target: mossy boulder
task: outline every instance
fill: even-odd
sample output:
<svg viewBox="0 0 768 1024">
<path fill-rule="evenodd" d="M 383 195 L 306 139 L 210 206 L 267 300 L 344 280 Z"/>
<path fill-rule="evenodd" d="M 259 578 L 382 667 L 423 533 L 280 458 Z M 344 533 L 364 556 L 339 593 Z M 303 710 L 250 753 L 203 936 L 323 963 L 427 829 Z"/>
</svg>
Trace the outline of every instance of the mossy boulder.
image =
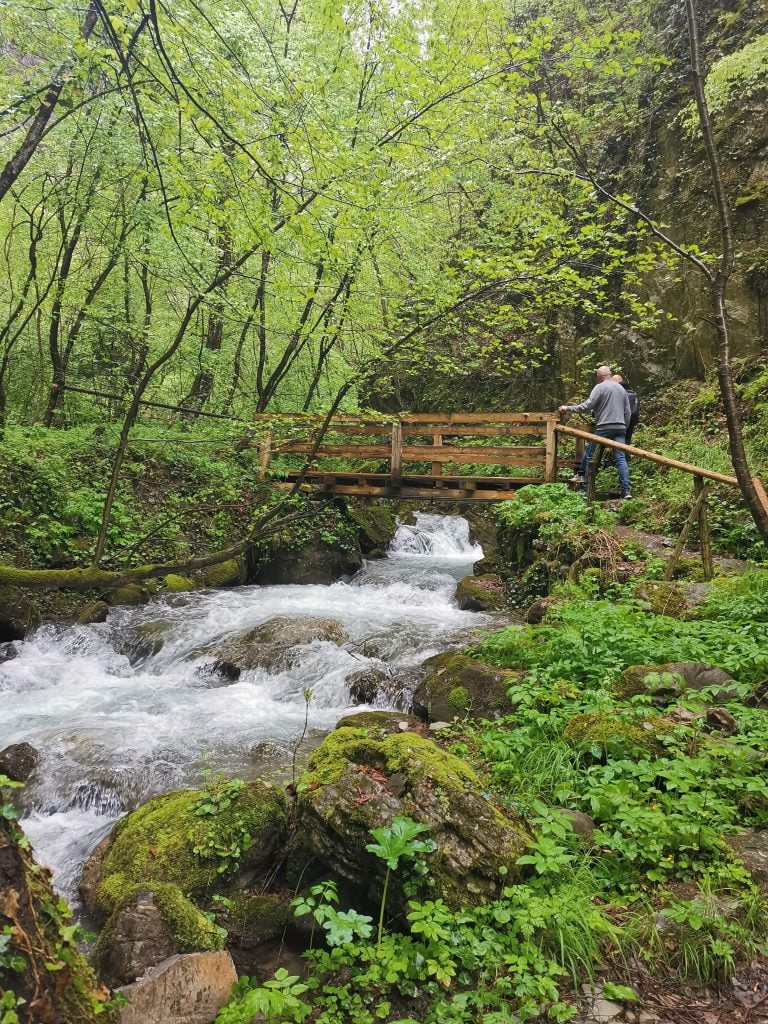
<svg viewBox="0 0 768 1024">
<path fill-rule="evenodd" d="M 647 756 L 661 756 L 665 749 L 657 736 L 672 727 L 665 720 L 636 722 L 629 722 L 614 714 L 607 712 L 589 712 L 575 715 L 569 722 L 563 733 L 563 738 L 574 746 L 583 749 L 597 749 L 604 753 L 614 753 L 618 751 L 627 756 L 639 758 Z"/>
<path fill-rule="evenodd" d="M 110 591 L 105 596 L 105 602 L 111 606 L 138 606 L 147 603 L 151 595 L 149 588 L 137 583 L 132 584 L 127 584 Z"/>
<path fill-rule="evenodd" d="M 244 560 L 239 558 L 233 558 L 201 570 L 204 586 L 211 588 L 224 588 L 237 586 L 245 583 L 247 578 L 246 566 Z"/>
<path fill-rule="evenodd" d="M 499 575 L 489 574 L 474 576 L 468 576 L 461 580 L 457 586 L 455 596 L 458 607 L 463 610 L 474 611 L 495 611 L 501 609 L 505 602 L 505 590 L 503 582 Z"/>
<path fill-rule="evenodd" d="M 313 534 L 302 545 L 283 545 L 274 541 L 255 574 L 254 582 L 262 584 L 329 584 L 344 576 L 354 574 L 362 567 L 363 561 L 357 537 L 341 538 L 337 541 L 329 541 Z"/>
<path fill-rule="evenodd" d="M 164 577 L 163 582 L 165 590 L 171 593 L 185 593 L 196 589 L 196 583 L 190 578 L 185 576 L 174 574 L 169 574 Z"/>
<path fill-rule="evenodd" d="M 224 944 L 222 932 L 172 883 L 154 883 L 151 887 L 133 886 L 128 889 L 113 911 L 100 934 L 94 950 L 93 961 L 101 976 L 113 988 L 130 983 L 169 957 L 180 953 L 222 949 Z"/>
<path fill-rule="evenodd" d="M 295 665 L 301 657 L 296 648 L 318 641 L 326 641 L 340 646 L 349 639 L 340 620 L 313 616 L 296 617 L 278 616 L 246 632 L 231 638 L 213 651 L 219 666 L 229 678 L 237 678 L 242 671 L 259 668 L 272 672 L 282 671 Z"/>
<path fill-rule="evenodd" d="M 397 516 L 395 510 L 390 503 L 372 501 L 368 502 L 347 502 L 347 515 L 357 529 L 360 547 L 363 554 L 368 555 L 377 550 L 384 552 L 397 531 Z"/>
<path fill-rule="evenodd" d="M 205 794 L 200 791 L 178 791 L 154 798 L 119 821 L 113 830 L 107 852 L 101 844 L 97 849 L 100 862 L 95 873 L 88 862 L 83 872 L 88 884 L 81 887 L 84 898 L 92 897 L 96 903 L 88 909 L 111 913 L 136 886 L 152 888 L 156 883 L 172 883 L 187 897 L 202 897 L 222 886 L 221 862 L 215 857 L 196 852 L 196 848 L 207 850 L 212 842 L 223 849 L 235 844 L 243 849 L 238 865 L 239 870 L 254 869 L 266 862 L 282 841 L 288 817 L 285 793 L 276 786 L 261 782 L 245 785 L 229 806 L 209 815 L 195 813 Z"/>
<path fill-rule="evenodd" d="M 449 651 L 429 658 L 422 665 L 425 675 L 414 691 L 413 700 L 413 712 L 421 717 L 426 717 L 433 721 L 449 721 L 456 717 L 491 718 L 510 713 L 511 707 L 508 696 L 509 687 L 519 679 L 519 674 L 511 670 L 503 669 L 483 663 L 457 651 Z"/>
<path fill-rule="evenodd" d="M 104 601 L 99 601 L 91 602 L 80 609 L 75 620 L 78 624 L 86 625 L 106 622 L 109 612 L 109 605 Z"/>
<path fill-rule="evenodd" d="M 694 618 L 698 610 L 705 605 L 712 592 L 711 585 L 704 583 L 690 583 L 658 580 L 660 581 L 646 581 L 637 588 L 636 595 L 655 614 L 681 619 Z"/>
<path fill-rule="evenodd" d="M 301 839 L 328 872 L 352 886 L 373 904 L 380 896 L 385 871 L 383 863 L 367 851 L 371 829 L 389 825 L 395 817 L 406 815 L 426 825 L 437 848 L 428 858 L 433 882 L 429 895 L 443 898 L 452 906 L 472 905 L 497 893 L 505 870 L 512 879 L 520 872 L 516 862 L 526 845 L 526 829 L 510 812 L 503 812 L 489 797 L 487 784 L 467 763 L 412 731 L 380 737 L 375 729 L 342 727 L 330 734 L 312 756 L 298 786 L 298 828 Z M 394 906 L 405 906 L 401 874 L 393 876 Z"/>
<path fill-rule="evenodd" d="M 716 705 L 738 697 L 733 678 L 723 670 L 710 664 L 689 662 L 629 666 L 612 687 L 613 692 L 622 699 L 643 695 L 657 696 L 661 699 L 672 699 L 687 690 L 700 691 L 714 687 L 711 703 Z"/>
<path fill-rule="evenodd" d="M 371 666 L 353 673 L 346 677 L 345 682 L 348 688 L 351 701 L 356 704 L 371 704 L 390 681 L 389 675 L 381 669 Z"/>
</svg>

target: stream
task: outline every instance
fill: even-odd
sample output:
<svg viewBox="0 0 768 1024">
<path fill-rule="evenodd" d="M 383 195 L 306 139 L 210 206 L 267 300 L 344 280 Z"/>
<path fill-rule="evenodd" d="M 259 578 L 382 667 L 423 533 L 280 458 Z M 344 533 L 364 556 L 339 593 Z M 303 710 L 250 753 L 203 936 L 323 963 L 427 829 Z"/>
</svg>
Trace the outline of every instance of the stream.
<svg viewBox="0 0 768 1024">
<path fill-rule="evenodd" d="M 366 668 L 384 670 L 406 691 L 418 665 L 429 656 L 467 640 L 467 632 L 490 623 L 490 616 L 458 610 L 453 598 L 456 580 L 471 572 L 483 549 L 471 542 L 466 519 L 417 512 L 415 525 L 400 525 L 385 559 L 367 562 L 355 576 L 329 585 L 250 586 L 163 596 L 142 607 L 114 607 L 105 623 L 86 626 L 44 625 L 17 647 L 17 656 L 0 665 L 0 748 L 27 740 L 41 753 L 38 767 L 25 793 L 26 809 L 23 824 L 39 860 L 53 870 L 56 887 L 76 906 L 80 869 L 89 852 L 120 816 L 158 793 L 200 784 L 206 768 L 245 778 L 290 776 L 291 763 L 308 714 L 307 738 L 300 748 L 303 758 L 351 707 L 347 677 Z M 298 650 L 290 668 L 271 672 L 258 668 L 243 672 L 235 683 L 215 672 L 215 645 L 278 616 L 321 616 L 340 620 L 351 640 L 342 647 L 318 639 Z M 163 639 L 148 650 L 134 640 L 147 626 Z M 393 698 L 377 697 L 376 706 L 392 706 Z M 313 692 L 308 708 L 303 693 L 308 687 Z"/>
</svg>

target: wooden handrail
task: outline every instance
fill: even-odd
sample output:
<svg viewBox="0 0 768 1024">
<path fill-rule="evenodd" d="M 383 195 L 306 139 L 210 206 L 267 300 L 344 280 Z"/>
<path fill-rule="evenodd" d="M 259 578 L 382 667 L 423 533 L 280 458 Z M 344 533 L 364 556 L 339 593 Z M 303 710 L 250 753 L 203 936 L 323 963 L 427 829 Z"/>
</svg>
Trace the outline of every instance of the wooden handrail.
<svg viewBox="0 0 768 1024">
<path fill-rule="evenodd" d="M 564 434 L 589 441 L 593 441 L 612 449 L 620 450 L 632 455 L 644 458 L 662 465 L 689 473 L 696 476 L 738 487 L 738 481 L 735 477 L 726 475 L 651 452 L 640 448 L 615 441 L 609 438 L 560 424 L 555 424 L 555 431 Z"/>
</svg>

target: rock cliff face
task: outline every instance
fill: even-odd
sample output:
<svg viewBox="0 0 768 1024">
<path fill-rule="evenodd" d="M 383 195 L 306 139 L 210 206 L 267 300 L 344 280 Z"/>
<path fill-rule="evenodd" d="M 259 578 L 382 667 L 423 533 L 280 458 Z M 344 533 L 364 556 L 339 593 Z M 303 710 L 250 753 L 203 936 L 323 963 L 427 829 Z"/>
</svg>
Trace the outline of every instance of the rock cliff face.
<svg viewBox="0 0 768 1024">
<path fill-rule="evenodd" d="M 714 105 L 713 120 L 737 236 L 737 266 L 728 291 L 735 357 L 756 355 L 768 345 L 768 61 L 764 58 L 762 72 L 754 72 L 760 62 L 757 51 L 768 49 L 768 8 L 761 0 L 704 0 L 699 5 L 705 66 L 710 73 L 708 83 L 721 95 Z M 658 3 L 654 20 L 662 50 L 672 64 L 658 74 L 641 102 L 645 114 L 635 131 L 617 145 L 611 157 L 623 185 L 678 243 L 696 244 L 705 251 L 717 251 L 719 232 L 708 165 L 699 134 L 681 124 L 692 98 L 689 74 L 688 41 L 682 4 Z M 703 377 L 715 360 L 715 334 L 708 321 L 708 297 L 700 274 L 688 265 L 654 275 L 647 294 L 676 318 L 645 334 L 620 331 L 602 340 L 607 357 L 620 364 L 633 381 L 647 385 L 670 373 L 678 377 Z M 717 62 L 726 57 L 740 61 L 742 75 L 734 77 L 729 99 L 723 103 Z"/>
</svg>

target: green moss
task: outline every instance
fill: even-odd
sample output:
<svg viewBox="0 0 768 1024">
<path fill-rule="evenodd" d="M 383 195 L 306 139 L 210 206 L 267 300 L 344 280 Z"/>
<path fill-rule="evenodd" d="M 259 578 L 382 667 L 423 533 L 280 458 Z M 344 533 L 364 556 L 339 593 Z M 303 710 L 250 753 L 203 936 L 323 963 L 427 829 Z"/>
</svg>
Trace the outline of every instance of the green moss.
<svg viewBox="0 0 768 1024">
<path fill-rule="evenodd" d="M 469 693 L 466 688 L 462 686 L 458 686 L 451 689 L 448 695 L 448 702 L 451 709 L 456 716 L 463 714 L 469 711 L 471 707 L 471 699 Z"/>
<path fill-rule="evenodd" d="M 269 895 L 250 895 L 244 892 L 238 892 L 233 898 L 231 908 L 227 911 L 225 922 L 226 929 L 237 941 L 239 945 L 250 946 L 259 945 L 281 934 L 291 916 L 290 901 Z"/>
<path fill-rule="evenodd" d="M 211 921 L 183 894 L 178 886 L 172 883 L 155 882 L 150 885 L 136 884 L 126 886 L 110 917 L 101 932 L 94 949 L 94 959 L 97 964 L 111 945 L 113 931 L 118 914 L 133 896 L 140 891 L 151 892 L 155 903 L 178 945 L 179 952 L 216 951 L 224 948 L 224 938 L 217 926 Z"/>
<path fill-rule="evenodd" d="M 456 589 L 456 600 L 459 607 L 464 610 L 492 611 L 502 608 L 505 602 L 503 582 L 499 577 L 493 574 L 487 573 L 479 576 L 468 576 L 461 580 Z"/>
<path fill-rule="evenodd" d="M 483 788 L 478 775 L 467 763 L 443 749 L 430 740 L 411 732 L 389 736 L 381 745 L 388 774 L 402 773 L 414 782 L 428 777 L 434 784 L 447 790 L 459 791 L 468 788 L 478 790 Z"/>
<path fill-rule="evenodd" d="M 380 763 L 382 768 L 387 764 L 380 745 L 364 728 L 340 727 L 328 735 L 309 760 L 308 768 L 299 781 L 299 789 L 304 791 L 333 783 L 342 773 L 348 763 Z"/>
<path fill-rule="evenodd" d="M 119 822 L 114 831 L 114 840 L 104 861 L 103 878 L 97 897 L 103 909 L 112 910 L 134 885 L 152 886 L 156 882 L 176 884 L 184 895 L 201 895 L 221 880 L 215 860 L 200 858 L 193 849 L 212 835 L 218 844 L 226 845 L 240 837 L 243 827 L 251 837 L 253 850 L 272 847 L 288 820 L 285 794 L 277 787 L 255 782 L 243 788 L 230 807 L 212 817 L 203 818 L 195 814 L 194 807 L 202 795 L 199 791 L 181 791 L 154 798 Z"/>
<path fill-rule="evenodd" d="M 658 755 L 663 753 L 664 748 L 657 738 L 655 729 L 646 730 L 641 726 L 629 723 L 616 716 L 606 712 L 576 714 L 569 722 L 563 734 L 564 739 L 576 746 L 585 748 L 596 747 L 606 750 L 620 747 L 636 753 Z"/>
<path fill-rule="evenodd" d="M 400 724 L 405 721 L 410 728 L 425 728 L 424 723 L 413 716 L 393 711 L 365 711 L 349 715 L 339 720 L 336 729 L 343 728 L 364 729 L 367 735 L 375 739 L 381 739 L 394 732 L 401 732 Z"/>
<path fill-rule="evenodd" d="M 245 574 L 242 562 L 238 559 L 233 558 L 203 569 L 203 577 L 205 585 L 212 588 L 236 586 L 244 582 Z"/>
<path fill-rule="evenodd" d="M 645 665 L 631 666 L 623 671 L 619 679 L 611 687 L 613 693 L 622 700 L 628 700 L 639 695 L 671 694 L 678 693 L 685 688 L 685 680 L 681 674 L 672 670 L 666 665 L 653 666 Z"/>
<path fill-rule="evenodd" d="M 386 548 L 397 529 L 397 517 L 394 509 L 388 505 L 371 502 L 361 503 L 350 503 L 347 507 L 347 514 L 362 536 L 368 543 L 364 545 L 364 549 Z"/>
<path fill-rule="evenodd" d="M 166 590 L 173 593 L 181 593 L 190 591 L 195 589 L 195 582 L 188 577 L 175 574 L 169 574 L 164 577 L 163 582 Z"/>
</svg>

